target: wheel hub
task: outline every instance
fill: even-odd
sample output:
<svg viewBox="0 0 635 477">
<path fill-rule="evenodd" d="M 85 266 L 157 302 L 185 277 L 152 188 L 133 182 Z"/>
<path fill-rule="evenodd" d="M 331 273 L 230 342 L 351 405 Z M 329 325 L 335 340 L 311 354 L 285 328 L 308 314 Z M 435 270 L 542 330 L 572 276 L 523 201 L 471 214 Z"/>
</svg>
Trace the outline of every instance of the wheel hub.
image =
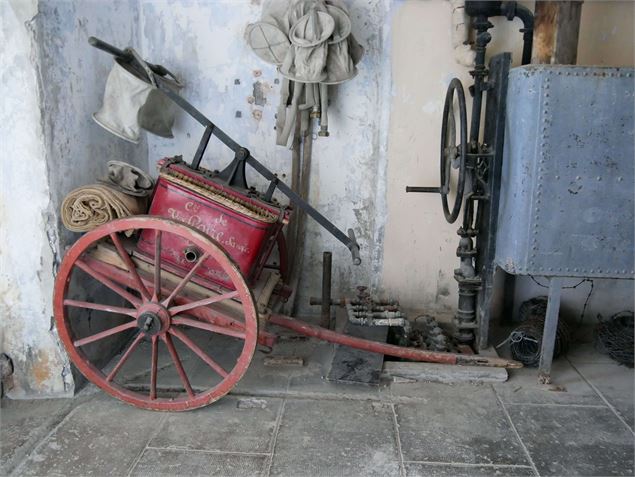
<svg viewBox="0 0 635 477">
<path fill-rule="evenodd" d="M 138 317 L 138 327 L 145 333 L 150 335 L 154 335 L 161 331 L 161 323 L 160 319 L 157 315 L 150 313 L 145 313 Z"/>
<path fill-rule="evenodd" d="M 137 317 L 137 326 L 144 334 L 152 336 L 157 335 L 166 331 L 170 325 L 170 316 L 168 310 L 156 303 L 151 303 L 142 306 L 139 310 Z"/>
</svg>

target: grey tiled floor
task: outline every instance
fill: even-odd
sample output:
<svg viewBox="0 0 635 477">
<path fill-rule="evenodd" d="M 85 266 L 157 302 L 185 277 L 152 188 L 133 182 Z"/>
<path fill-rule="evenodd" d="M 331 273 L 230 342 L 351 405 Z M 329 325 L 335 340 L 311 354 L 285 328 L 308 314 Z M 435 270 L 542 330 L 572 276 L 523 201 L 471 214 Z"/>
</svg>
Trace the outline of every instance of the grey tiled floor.
<svg viewBox="0 0 635 477">
<path fill-rule="evenodd" d="M 394 384 L 376 388 L 327 383 L 323 379 L 332 349 L 329 345 L 303 341 L 282 343 L 273 353 L 300 355 L 306 359 L 304 367 L 268 367 L 263 364 L 264 355 L 257 354 L 249 371 L 234 393 L 205 408 L 185 413 L 161 413 L 138 410 L 122 403 L 89 386 L 74 400 L 16 402 L 4 400 L 2 411 L 2 474 L 25 475 L 208 475 L 239 476 L 266 475 L 300 476 L 327 475 L 426 476 L 633 475 L 633 370 L 619 366 L 589 348 L 579 347 L 555 364 L 553 375 L 555 386 L 538 386 L 536 370 L 522 369 L 512 374 L 508 382 L 492 385 L 447 385 L 432 383 Z"/>
</svg>

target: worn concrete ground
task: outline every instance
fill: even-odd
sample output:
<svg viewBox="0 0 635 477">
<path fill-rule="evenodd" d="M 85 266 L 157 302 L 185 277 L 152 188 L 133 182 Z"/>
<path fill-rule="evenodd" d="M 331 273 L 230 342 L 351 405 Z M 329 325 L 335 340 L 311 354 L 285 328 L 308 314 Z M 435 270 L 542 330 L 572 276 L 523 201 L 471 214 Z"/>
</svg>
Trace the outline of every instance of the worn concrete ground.
<svg viewBox="0 0 635 477">
<path fill-rule="evenodd" d="M 248 372 L 232 394 L 206 408 L 184 413 L 162 413 L 139 410 L 120 402 L 89 385 L 73 400 L 3 401 L 1 412 L 2 475 L 153 475 L 237 475 L 336 476 L 340 475 L 415 476 L 512 475 L 633 475 L 633 372 L 596 353 L 590 345 L 578 345 L 568 356 L 554 363 L 554 386 L 537 386 L 536 369 L 523 369 L 513 373 L 508 382 L 481 385 L 424 383 L 390 384 L 375 388 L 324 382 L 332 349 L 331 345 L 291 339 L 281 342 L 272 354 L 304 357 L 304 366 L 264 366 L 265 354 L 257 353 Z"/>
</svg>

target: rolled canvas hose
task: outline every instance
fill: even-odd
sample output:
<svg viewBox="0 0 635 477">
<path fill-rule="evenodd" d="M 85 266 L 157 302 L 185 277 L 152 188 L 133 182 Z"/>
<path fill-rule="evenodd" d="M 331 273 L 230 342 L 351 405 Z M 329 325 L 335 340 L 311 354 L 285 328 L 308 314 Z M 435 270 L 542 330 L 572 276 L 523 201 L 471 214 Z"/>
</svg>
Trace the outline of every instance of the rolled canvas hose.
<svg viewBox="0 0 635 477">
<path fill-rule="evenodd" d="M 103 184 L 92 184 L 75 189 L 66 196 L 61 207 L 61 218 L 64 225 L 68 230 L 76 232 L 84 232 L 92 230 L 99 226 L 115 219 L 145 213 L 147 206 L 147 199 L 143 197 L 137 197 L 125 194 L 111 186 Z"/>
</svg>

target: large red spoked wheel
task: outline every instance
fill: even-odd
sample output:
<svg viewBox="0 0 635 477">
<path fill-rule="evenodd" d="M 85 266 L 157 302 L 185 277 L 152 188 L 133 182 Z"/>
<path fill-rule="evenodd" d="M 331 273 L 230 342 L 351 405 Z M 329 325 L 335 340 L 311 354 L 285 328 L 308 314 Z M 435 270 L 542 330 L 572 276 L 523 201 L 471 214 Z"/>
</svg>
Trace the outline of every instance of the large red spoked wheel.
<svg viewBox="0 0 635 477">
<path fill-rule="evenodd" d="M 157 217 L 137 216 L 113 221 L 83 235 L 69 250 L 63 260 L 56 279 L 54 295 L 54 308 L 57 330 L 74 364 L 85 377 L 113 396 L 138 407 L 156 410 L 179 411 L 192 409 L 208 405 L 228 393 L 245 373 L 256 348 L 258 331 L 257 313 L 252 295 L 238 267 L 219 244 L 203 233 L 182 223 Z M 161 242 L 165 243 L 169 233 L 187 241 L 201 253 L 189 270 L 180 272 L 161 264 Z M 197 270 L 209 259 L 215 260 L 229 277 L 235 291 L 209 291 L 206 297 L 200 295 L 201 285 L 191 285 Z M 155 259 L 144 261 L 131 252 L 125 236 L 136 233 L 155 233 Z M 95 249 L 107 247 L 119 262 L 119 267 L 95 257 Z M 146 381 L 129 382 L 129 376 L 145 376 Z M 218 310 L 229 306 L 234 313 L 230 316 Z M 196 286 L 199 294 L 191 294 L 191 286 Z M 193 384 L 191 376 L 200 381 Z M 166 386 L 160 383 L 165 376 Z M 119 350 L 120 354 L 108 359 Z"/>
</svg>

